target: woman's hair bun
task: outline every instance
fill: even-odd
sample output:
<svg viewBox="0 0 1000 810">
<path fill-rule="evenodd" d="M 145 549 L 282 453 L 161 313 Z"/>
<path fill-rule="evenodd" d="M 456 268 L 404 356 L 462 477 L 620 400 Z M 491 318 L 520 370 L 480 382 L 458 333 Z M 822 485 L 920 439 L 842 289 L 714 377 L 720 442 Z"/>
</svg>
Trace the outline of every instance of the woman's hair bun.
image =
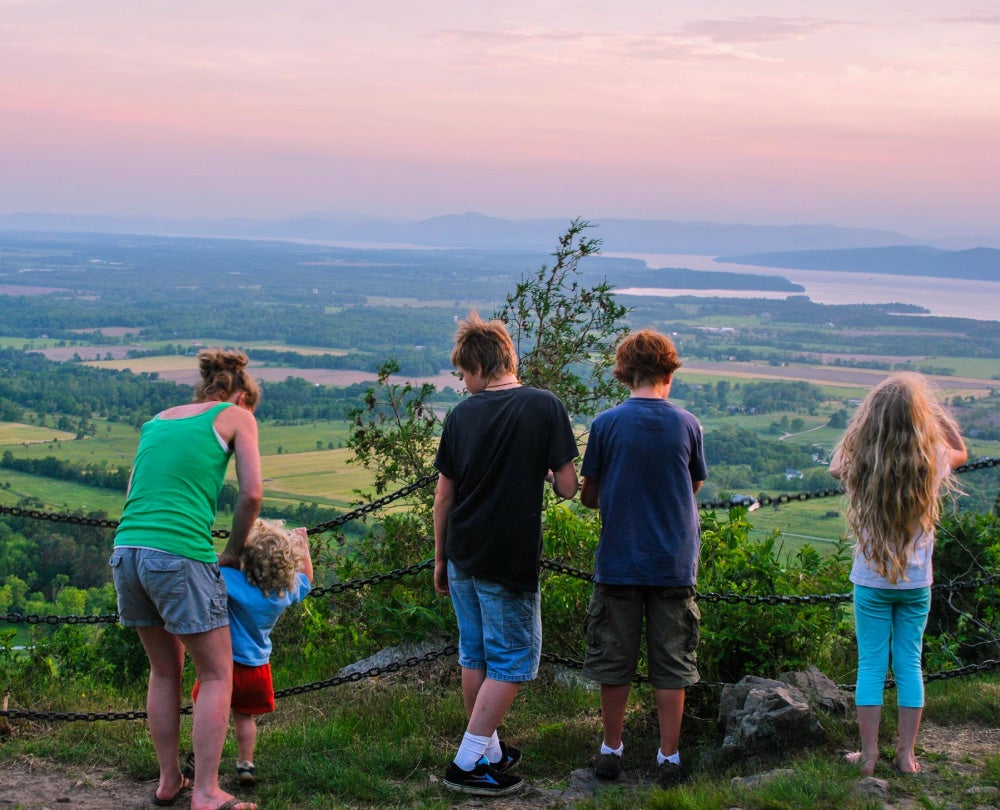
<svg viewBox="0 0 1000 810">
<path fill-rule="evenodd" d="M 210 376 L 221 370 L 241 370 L 247 367 L 249 361 L 247 355 L 243 351 L 217 348 L 201 349 L 198 354 L 199 366 L 203 376 Z"/>
</svg>

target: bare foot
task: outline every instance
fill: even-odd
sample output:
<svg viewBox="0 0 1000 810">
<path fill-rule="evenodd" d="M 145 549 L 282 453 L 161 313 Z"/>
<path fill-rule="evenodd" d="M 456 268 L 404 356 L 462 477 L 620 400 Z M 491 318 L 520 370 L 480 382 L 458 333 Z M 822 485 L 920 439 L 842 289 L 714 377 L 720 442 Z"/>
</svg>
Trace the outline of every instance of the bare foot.
<svg viewBox="0 0 1000 810">
<path fill-rule="evenodd" d="M 918 761 L 912 756 L 903 756 L 898 753 L 892 763 L 892 769 L 899 774 L 908 775 L 913 775 L 919 773 L 921 769 Z"/>
<path fill-rule="evenodd" d="M 845 754 L 844 759 L 847 764 L 858 767 L 860 772 L 864 776 L 873 776 L 877 757 L 869 759 L 865 758 L 863 752 L 858 751 Z"/>
</svg>

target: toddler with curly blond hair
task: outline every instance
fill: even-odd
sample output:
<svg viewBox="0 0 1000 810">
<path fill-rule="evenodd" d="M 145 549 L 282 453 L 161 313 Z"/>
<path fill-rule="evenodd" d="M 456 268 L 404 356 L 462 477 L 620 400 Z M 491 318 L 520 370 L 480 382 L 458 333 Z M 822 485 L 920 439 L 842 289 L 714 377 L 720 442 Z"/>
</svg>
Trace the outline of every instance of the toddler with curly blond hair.
<svg viewBox="0 0 1000 810">
<path fill-rule="evenodd" d="M 234 665 L 231 707 L 238 748 L 237 773 L 241 784 L 251 786 L 257 782 L 254 757 L 257 729 L 255 716 L 275 711 L 274 692 L 269 660 L 272 649 L 270 634 L 283 611 L 303 599 L 311 589 L 313 570 L 305 528 L 286 529 L 282 521 L 256 519 L 240 556 L 240 569 L 225 567 L 220 569 L 226 583 Z M 199 686 L 196 681 L 192 695 L 197 701 Z"/>
</svg>

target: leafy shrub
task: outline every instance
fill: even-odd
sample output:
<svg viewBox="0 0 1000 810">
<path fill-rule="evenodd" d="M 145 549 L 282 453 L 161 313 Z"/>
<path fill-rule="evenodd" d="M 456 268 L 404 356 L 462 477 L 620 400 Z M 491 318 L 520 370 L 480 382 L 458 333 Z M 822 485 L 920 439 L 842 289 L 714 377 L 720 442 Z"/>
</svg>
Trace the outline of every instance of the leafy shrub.
<svg viewBox="0 0 1000 810">
<path fill-rule="evenodd" d="M 435 592 L 430 571 L 419 571 L 337 594 L 331 604 L 337 615 L 330 618 L 339 625 L 341 641 L 355 643 L 363 652 L 440 633 L 453 634 L 455 626 L 450 601 Z M 434 558 L 434 540 L 427 535 L 427 521 L 413 513 L 389 514 L 362 540 L 343 549 L 336 559 L 336 576 L 342 582 L 367 578 L 377 574 L 389 574 L 398 570 Z"/>
<path fill-rule="evenodd" d="M 768 677 L 814 664 L 833 678 L 852 671 L 854 655 L 849 621 L 850 607 L 833 600 L 795 604 L 779 597 L 802 595 L 829 595 L 850 592 L 848 546 L 842 542 L 831 554 L 823 555 L 806 545 L 791 560 L 781 553 L 777 532 L 762 540 L 751 540 L 745 509 L 732 508 L 726 520 L 720 521 L 714 512 L 703 516 L 701 565 L 698 586 L 702 616 L 699 664 L 703 681 L 735 682 L 747 674 Z M 710 594 L 735 597 L 774 596 L 779 598 L 762 602 L 709 598 Z"/>
<path fill-rule="evenodd" d="M 924 654 L 927 668 L 932 671 L 945 670 L 1000 657 L 1000 640 L 997 635 L 1000 618 L 1000 585 L 987 583 L 975 588 L 968 585 L 996 574 L 1000 560 L 1000 522 L 995 511 L 987 514 L 965 513 L 943 516 L 937 532 L 934 559 L 935 586 L 925 638 Z M 940 587 L 954 584 L 954 589 Z"/>
<path fill-rule="evenodd" d="M 592 582 L 574 574 L 549 571 L 542 569 L 542 602 L 543 648 L 548 653 L 580 660 L 584 654 L 583 623 L 592 590 Z M 555 502 L 553 497 L 548 504 L 544 516 L 543 558 L 590 574 L 593 568 L 600 528 L 598 512 L 564 502 Z"/>
</svg>

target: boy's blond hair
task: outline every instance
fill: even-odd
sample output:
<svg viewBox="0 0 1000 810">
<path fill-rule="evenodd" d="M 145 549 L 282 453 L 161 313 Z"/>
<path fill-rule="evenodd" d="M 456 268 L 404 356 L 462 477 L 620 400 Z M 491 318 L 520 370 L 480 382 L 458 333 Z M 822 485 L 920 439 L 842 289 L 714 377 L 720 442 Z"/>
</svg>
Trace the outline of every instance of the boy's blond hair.
<svg viewBox="0 0 1000 810">
<path fill-rule="evenodd" d="M 455 367 L 467 372 L 474 373 L 478 372 L 488 379 L 510 373 L 517 374 L 517 354 L 505 324 L 501 320 L 483 321 L 476 310 L 471 310 L 467 318 L 460 323 L 456 332 L 455 345 L 451 354 L 451 362 Z"/>
<path fill-rule="evenodd" d="M 242 569 L 248 581 L 269 596 L 273 591 L 279 598 L 294 587 L 296 573 L 301 567 L 302 553 L 292 536 L 284 527 L 284 521 L 257 519 L 252 528 L 240 556 Z"/>
</svg>

